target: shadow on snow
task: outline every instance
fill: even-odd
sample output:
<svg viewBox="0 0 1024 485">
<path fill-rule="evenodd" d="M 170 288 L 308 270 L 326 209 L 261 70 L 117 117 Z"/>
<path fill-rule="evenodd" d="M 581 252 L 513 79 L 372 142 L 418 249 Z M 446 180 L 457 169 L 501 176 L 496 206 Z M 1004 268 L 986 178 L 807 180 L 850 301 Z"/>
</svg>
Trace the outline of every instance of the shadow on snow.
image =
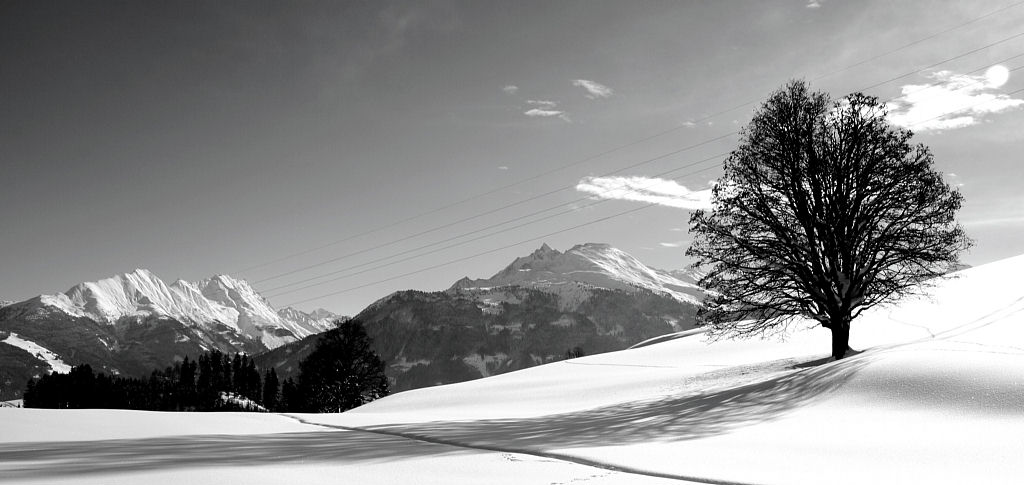
<svg viewBox="0 0 1024 485">
<path fill-rule="evenodd" d="M 368 463 L 412 457 L 437 456 L 473 452 L 471 450 L 420 442 L 391 436 L 355 431 L 324 431 L 255 435 L 206 435 L 96 441 L 15 443 L 0 445 L 0 481 L 32 479 L 100 473 L 116 473 L 212 466 L 254 466 L 324 462 L 341 463 Z"/>
<path fill-rule="evenodd" d="M 448 444 L 500 451 L 521 451 L 542 454 L 548 450 L 600 445 L 624 445 L 658 441 L 692 440 L 727 433 L 734 429 L 778 419 L 793 410 L 821 399 L 837 388 L 867 363 L 864 359 L 853 357 L 842 361 L 794 371 L 782 376 L 743 386 L 696 395 L 675 396 L 658 400 L 624 403 L 578 412 L 532 418 L 404 424 L 369 427 L 365 431 L 342 430 L 254 435 L 206 435 L 96 441 L 15 443 L 0 445 L 0 481 L 102 473 L 114 473 L 207 466 L 252 466 L 324 462 L 353 464 L 477 452 L 471 449 L 454 447 Z"/>
<path fill-rule="evenodd" d="M 697 395 L 675 396 L 658 400 L 622 403 L 585 411 L 531 418 L 404 424 L 369 427 L 364 429 L 444 443 L 460 444 L 490 449 L 515 450 L 544 450 L 603 445 L 624 445 L 658 441 L 690 440 L 728 433 L 732 430 L 777 419 L 796 409 L 807 405 L 826 396 L 845 382 L 866 364 L 866 360 L 853 357 L 842 361 L 792 372 L 786 375 L 739 387 Z"/>
</svg>

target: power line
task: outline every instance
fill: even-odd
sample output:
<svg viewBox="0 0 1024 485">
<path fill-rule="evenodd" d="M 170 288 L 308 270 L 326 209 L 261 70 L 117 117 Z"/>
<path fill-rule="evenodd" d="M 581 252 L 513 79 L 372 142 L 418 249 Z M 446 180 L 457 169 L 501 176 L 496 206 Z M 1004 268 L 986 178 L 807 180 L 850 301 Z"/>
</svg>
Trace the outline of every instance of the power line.
<svg viewBox="0 0 1024 485">
<path fill-rule="evenodd" d="M 563 233 L 618 217 L 630 214 L 657 204 L 652 203 L 648 203 L 642 206 L 584 223 L 556 231 L 540 236 L 524 240 L 511 244 L 472 255 L 459 258 L 396 276 L 361 285 L 356 286 L 310 298 L 289 303 L 284 306 L 289 306 L 338 294 L 347 292 L 385 282 L 406 277 L 415 274 L 435 269 L 452 264 L 513 247 L 529 242 L 540 240 L 555 235 Z"/>
<path fill-rule="evenodd" d="M 377 246 L 349 253 L 255 281 L 256 284 L 293 274 L 365 253 L 411 239 L 474 219 L 488 215 L 574 187 L 576 184 L 562 187 L 515 202 L 501 206 L 497 208 L 423 231 Z M 866 90 L 927 70 L 942 64 L 1008 41 L 1023 36 L 1022 32 L 990 44 L 927 66 L 918 70 L 892 77 L 886 80 L 861 89 Z M 729 133 L 659 155 L 607 173 L 601 176 L 609 175 L 633 168 L 719 140 L 739 133 L 734 131 Z M 334 274 L 344 270 L 334 272 L 305 279 L 275 288 L 267 291 L 273 291 Z M 935 86 L 946 83 L 931 83 L 922 88 L 902 95 L 889 98 L 886 102 Z M 1024 54 L 1017 54 L 977 69 L 976 71 L 1023 56 Z M 478 232 L 496 226 L 492 226 L 460 235 L 460 237 Z M 506 221 L 502 224 L 522 219 L 530 215 Z M 564 204 L 540 211 L 552 210 Z M 406 254 L 409 251 L 397 254 Z M 424 247 L 437 244 L 433 243 Z"/>
<path fill-rule="evenodd" d="M 619 145 L 576 161 L 556 167 L 530 177 L 497 187 L 433 209 L 418 213 L 409 217 L 315 247 L 290 254 L 237 270 L 234 273 L 242 273 L 307 254 L 364 236 L 375 233 L 430 215 L 446 210 L 451 208 L 543 177 L 663 136 L 675 132 L 688 126 L 684 123 L 625 144 Z M 836 70 L 823 74 L 811 80 L 819 80 L 901 51 L 950 32 L 957 30 L 1018 6 L 1023 5 L 1024 1 L 1010 4 L 964 22 L 882 53 Z M 759 100 L 751 100 L 692 121 L 692 123 L 702 122 L 757 102 Z"/>
<path fill-rule="evenodd" d="M 927 119 L 917 121 L 908 125 L 908 126 L 912 126 L 924 123 L 949 115 L 966 111 L 997 100 L 998 99 L 989 99 L 969 106 L 961 107 Z M 1016 90 L 1006 93 L 1006 96 L 1011 96 L 1024 91 L 1024 87 Z M 1020 66 L 1009 71 L 1016 71 L 1024 68 L 1024 66 Z M 982 81 L 976 81 L 973 83 L 979 83 Z"/>
<path fill-rule="evenodd" d="M 919 92 L 924 91 L 943 84 L 949 83 L 951 81 L 944 81 L 940 82 L 935 82 L 929 83 L 911 91 L 903 93 L 900 95 L 889 98 L 886 102 L 905 97 Z M 1006 62 L 1017 58 L 1024 57 L 1024 53 L 1014 55 L 991 63 L 987 63 L 979 67 L 969 71 L 966 71 L 965 74 L 971 74 Z M 1020 68 L 1010 69 L 1013 71 Z"/>
<path fill-rule="evenodd" d="M 424 249 L 510 223 L 577 202 L 590 199 L 589 197 L 582 197 L 573 201 L 529 214 L 510 220 L 429 244 L 366 262 L 344 268 L 320 275 L 262 291 L 268 293 L 318 279 L 353 270 Z M 304 286 L 273 295 L 267 295 L 275 297 L 318 286 L 389 266 L 463 245 L 517 229 L 559 216 L 575 212 L 579 209 L 571 208 L 570 209 L 487 234 L 436 249 L 357 272 L 340 276 L 332 279 Z M 708 157 L 671 170 L 654 175 L 654 177 L 661 177 L 712 160 L 728 155 L 728 151 Z M 672 178 L 678 180 L 718 167 L 710 166 Z M 613 199 L 601 199 L 581 208 L 589 208 Z M 612 192 L 616 189 L 607 189 L 601 194 L 607 194 Z M 641 188 L 650 188 L 656 184 L 652 183 Z"/>
<path fill-rule="evenodd" d="M 1024 31 L 998 41 L 994 42 L 953 57 L 945 59 L 941 61 L 917 70 L 908 72 L 881 82 L 865 87 L 861 91 L 881 86 L 895 80 L 910 76 L 917 73 L 933 68 L 951 61 L 956 60 L 1006 42 L 1024 36 Z"/>
<path fill-rule="evenodd" d="M 316 276 L 307 278 L 269 289 L 263 290 L 264 293 L 270 293 L 311 281 L 346 272 L 448 242 L 521 220 L 581 201 L 589 199 L 589 197 L 582 197 L 571 201 L 527 214 L 515 218 L 410 249 L 394 254 L 336 270 Z M 377 269 L 413 259 L 513 230 L 576 211 L 574 208 L 551 215 L 455 244 L 383 265 L 371 269 Z M 661 177 L 728 154 L 722 153 L 667 171 L 653 175 L 652 177 Z M 320 282 L 270 296 L 278 296 L 336 281 L 367 272 L 367 270 Z M 932 83 L 898 97 L 892 97 L 883 102 L 890 101 L 943 84 L 952 83 L 949 81 L 941 83 Z M 715 167 L 709 167 L 674 178 L 675 181 Z M 1007 60 L 1024 56 L 1024 54 L 1020 54 L 997 62 L 996 65 Z M 973 81 L 960 88 L 982 83 L 984 81 Z M 976 72 L 991 66 L 987 65 L 967 72 Z M 609 200 L 604 198 L 596 203 L 584 207 L 590 207 Z M 1013 72 L 1024 68 L 1020 66 L 1009 70 Z M 605 193 L 613 191 L 609 189 Z"/>
<path fill-rule="evenodd" d="M 407 273 L 344 289 L 301 300 L 291 302 L 283 306 L 289 306 L 316 300 L 322 298 L 352 291 L 381 283 L 398 279 L 453 264 L 527 243 L 537 241 L 555 235 L 640 211 L 656 205 L 655 203 L 647 203 L 642 206 L 563 229 L 496 248 L 471 255 L 458 258 Z M 990 99 L 973 105 L 946 112 L 934 117 L 912 123 L 911 126 L 923 123 L 968 109 L 974 108 L 995 101 Z M 1005 94 L 1009 96 L 1024 92 L 1024 87 Z M 1013 69 L 1015 70 L 1022 69 L 1024 66 Z"/>
<path fill-rule="evenodd" d="M 897 51 L 911 47 L 974 23 L 1002 12 L 1024 4 L 1024 0 L 1003 7 L 966 22 L 906 44 L 896 49 L 858 62 L 812 79 L 813 80 L 819 80 L 826 77 L 840 73 L 886 56 Z"/>
<path fill-rule="evenodd" d="M 575 184 L 564 186 L 486 211 L 410 235 L 393 241 L 340 256 L 254 281 L 256 284 L 268 281 L 340 260 L 381 248 L 392 245 L 430 233 L 453 226 L 535 200 L 575 187 Z M 599 176 L 609 176 L 628 169 L 634 168 L 677 154 L 727 138 L 736 134 L 738 132 L 732 132 L 699 142 L 646 159 L 601 175 Z"/>
</svg>

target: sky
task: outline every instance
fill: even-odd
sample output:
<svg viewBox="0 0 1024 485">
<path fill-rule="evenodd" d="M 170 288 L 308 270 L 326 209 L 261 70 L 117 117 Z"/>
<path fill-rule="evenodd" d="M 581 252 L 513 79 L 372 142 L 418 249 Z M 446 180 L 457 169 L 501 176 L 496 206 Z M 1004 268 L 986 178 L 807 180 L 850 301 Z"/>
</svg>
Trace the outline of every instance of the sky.
<svg viewBox="0 0 1024 485">
<path fill-rule="evenodd" d="M 966 198 L 958 217 L 976 244 L 962 259 L 972 266 L 1024 253 L 1024 172 L 1018 168 L 1024 124 L 1023 66 L 1024 2 L 756 1 L 752 2 L 599 1 L 517 2 L 2 2 L 0 12 L 0 300 L 19 300 L 144 267 L 168 281 L 226 274 L 247 279 L 277 307 L 320 308 L 350 315 L 397 289 L 441 290 L 463 276 L 488 277 L 545 242 L 560 251 L 585 242 L 610 243 L 656 268 L 685 268 L 689 212 L 707 204 L 707 188 L 759 103 L 790 79 L 803 79 L 836 97 L 860 90 L 890 103 L 890 121 L 914 130 L 914 141 L 930 146 L 938 169 Z"/>
</svg>

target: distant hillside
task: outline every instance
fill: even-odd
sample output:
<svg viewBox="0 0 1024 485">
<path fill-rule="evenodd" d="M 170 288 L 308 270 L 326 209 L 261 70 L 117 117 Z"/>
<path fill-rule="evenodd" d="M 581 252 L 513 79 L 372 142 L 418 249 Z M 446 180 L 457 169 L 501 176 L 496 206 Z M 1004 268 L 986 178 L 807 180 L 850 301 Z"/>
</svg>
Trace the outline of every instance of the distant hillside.
<svg viewBox="0 0 1024 485">
<path fill-rule="evenodd" d="M 460 279 L 449 290 L 436 292 L 400 291 L 379 300 L 354 317 L 364 323 L 378 353 L 385 360 L 394 391 L 463 381 L 511 371 L 566 358 L 567 351 L 577 348 L 588 354 L 620 350 L 652 337 L 692 328 L 703 290 L 668 272 L 649 268 L 626 253 L 605 244 L 585 244 L 561 253 L 545 245 L 527 257 L 519 258 L 489 280 Z M 311 351 L 316 338 L 310 337 L 257 356 L 257 363 L 275 366 L 282 377 L 296 374 L 299 361 Z"/>
</svg>

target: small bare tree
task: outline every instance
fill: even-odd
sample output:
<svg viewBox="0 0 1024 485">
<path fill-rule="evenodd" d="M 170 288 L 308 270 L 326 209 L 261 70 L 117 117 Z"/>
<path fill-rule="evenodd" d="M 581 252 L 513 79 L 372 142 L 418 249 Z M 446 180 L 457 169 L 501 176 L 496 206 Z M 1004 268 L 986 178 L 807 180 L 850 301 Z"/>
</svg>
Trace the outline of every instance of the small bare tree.
<svg viewBox="0 0 1024 485">
<path fill-rule="evenodd" d="M 695 239 L 686 254 L 696 258 L 695 266 L 709 271 L 698 283 L 712 292 L 699 316 L 718 336 L 766 333 L 799 317 L 811 318 L 832 331 L 832 356 L 841 359 L 848 349 L 851 322 L 868 308 L 914 293 L 921 283 L 947 272 L 971 243 L 953 217 L 962 204 L 962 195 L 945 183 L 941 174 L 933 169 L 932 153 L 923 145 L 911 145 L 912 132 L 888 124 L 884 105 L 875 98 L 857 92 L 835 103 L 823 92 L 811 92 L 805 82 L 793 81 L 771 95 L 742 132 L 740 146 L 724 161 L 724 174 L 714 187 L 712 210 L 693 212 L 689 228 Z"/>
</svg>

